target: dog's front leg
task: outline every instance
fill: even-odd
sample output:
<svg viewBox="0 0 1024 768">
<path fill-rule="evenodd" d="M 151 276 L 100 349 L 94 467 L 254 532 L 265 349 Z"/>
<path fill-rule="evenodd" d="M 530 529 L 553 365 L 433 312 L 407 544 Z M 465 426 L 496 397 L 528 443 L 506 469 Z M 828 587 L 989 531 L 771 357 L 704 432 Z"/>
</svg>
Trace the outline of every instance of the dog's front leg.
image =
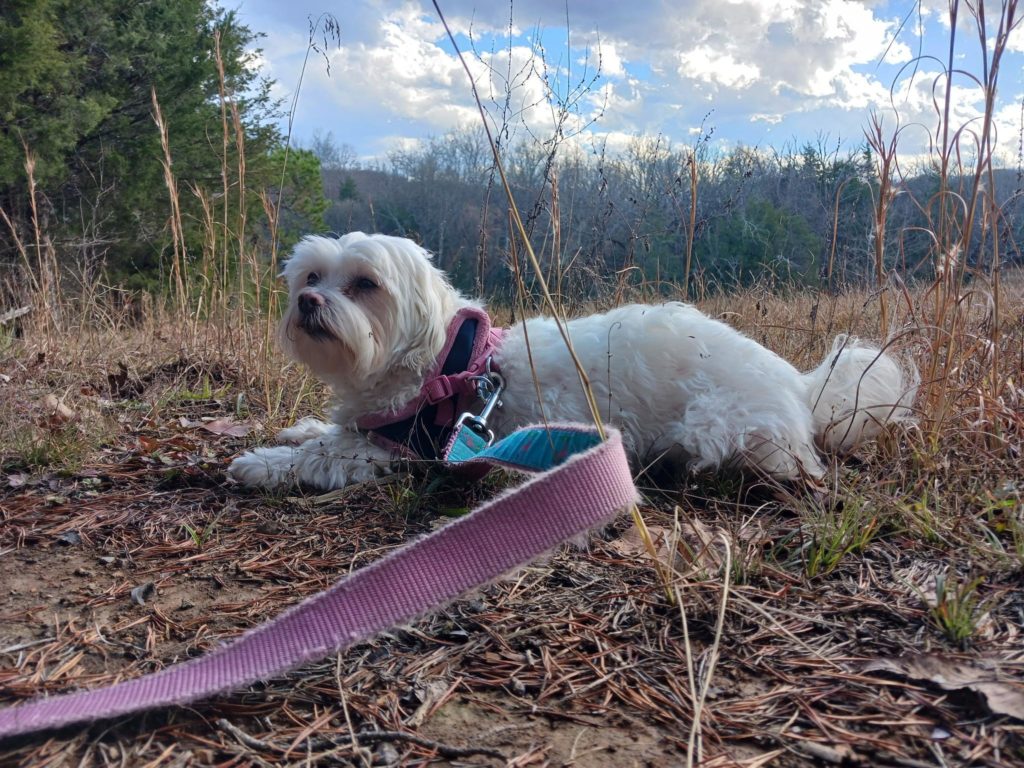
<svg viewBox="0 0 1024 768">
<path fill-rule="evenodd" d="M 391 453 L 374 445 L 361 433 L 333 425 L 330 430 L 319 436 L 309 439 L 297 446 L 279 446 L 258 448 L 244 454 L 233 461 L 228 470 L 229 476 L 247 487 L 278 488 L 303 485 L 323 490 L 338 489 L 352 483 L 365 481 L 390 471 Z"/>
<path fill-rule="evenodd" d="M 313 417 L 306 417 L 301 419 L 293 425 L 279 431 L 276 436 L 277 440 L 282 443 L 298 445 L 309 440 L 326 436 L 336 428 L 335 424 L 322 421 Z"/>
</svg>

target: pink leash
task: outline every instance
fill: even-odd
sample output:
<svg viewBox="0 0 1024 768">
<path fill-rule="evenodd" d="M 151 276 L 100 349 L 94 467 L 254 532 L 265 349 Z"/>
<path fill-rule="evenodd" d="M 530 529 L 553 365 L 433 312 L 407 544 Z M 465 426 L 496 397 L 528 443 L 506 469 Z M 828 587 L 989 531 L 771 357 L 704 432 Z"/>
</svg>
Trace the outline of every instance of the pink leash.
<svg viewBox="0 0 1024 768">
<path fill-rule="evenodd" d="M 434 533 L 406 545 L 378 561 L 336 582 L 331 588 L 291 608 L 275 619 L 245 633 L 233 642 L 198 659 L 180 663 L 156 673 L 95 690 L 59 695 L 0 710 L 0 738 L 122 715 L 169 705 L 182 705 L 282 673 L 303 663 L 317 660 L 440 607 L 464 593 L 530 561 L 573 536 L 609 520 L 638 499 L 619 433 L 609 428 L 608 439 L 571 456 L 552 470 L 543 472 Z M 594 434 L 592 429 L 564 425 L 557 428 L 572 439 Z M 469 460 L 511 465 L 500 458 Z M 532 451 L 543 441 L 534 439 Z"/>
</svg>

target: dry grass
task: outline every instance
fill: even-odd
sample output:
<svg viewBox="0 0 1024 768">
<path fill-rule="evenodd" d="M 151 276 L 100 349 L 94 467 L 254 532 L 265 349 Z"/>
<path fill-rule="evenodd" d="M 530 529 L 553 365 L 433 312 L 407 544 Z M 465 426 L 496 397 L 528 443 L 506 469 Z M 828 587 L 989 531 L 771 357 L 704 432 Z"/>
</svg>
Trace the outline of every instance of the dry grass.
<svg viewBox="0 0 1024 768">
<path fill-rule="evenodd" d="M 999 765 L 1024 764 L 1024 472 L 1024 276 L 1003 273 L 999 238 L 984 237 L 974 263 L 955 258 L 974 230 L 999 232 L 1001 211 L 983 193 L 991 164 L 984 124 L 976 128 L 979 160 L 973 169 L 957 165 L 973 132 L 951 127 L 940 103 L 934 144 L 943 184 L 935 198 L 915 202 L 932 217 L 936 281 L 907 289 L 888 269 L 886 214 L 897 172 L 896 139 L 871 123 L 884 182 L 876 202 L 876 280 L 871 292 L 778 295 L 759 288 L 702 299 L 700 305 L 805 369 L 817 364 L 838 332 L 885 339 L 923 373 L 917 425 L 894 429 L 856 456 L 834 465 L 823 495 L 721 475 L 683 479 L 640 476 L 651 540 L 644 542 L 625 520 L 594 538 L 587 551 L 566 550 L 424 619 L 291 675 L 185 709 L 168 710 L 0 743 L 3 766 L 445 764 L 618 766 Z M 326 393 L 274 350 L 275 267 L 246 246 L 242 200 L 245 158 L 237 114 L 225 107 L 222 190 L 191 190 L 204 202 L 206 238 L 200 254 L 186 254 L 176 240 L 171 301 L 165 306 L 137 301 L 82 274 L 76 282 L 38 226 L 17 241 L 28 288 L 0 285 L 5 297 L 34 308 L 0 331 L 0 704 L 134 677 L 208 650 L 492 494 L 507 477 L 469 486 L 439 479 L 427 471 L 326 497 L 253 495 L 228 485 L 223 472 L 232 456 L 297 417 L 322 409 Z M 570 264 L 554 227 L 548 264 Z M 647 288 L 610 285 L 610 303 Z M 581 278 L 559 273 L 551 282 L 560 290 Z M 167 154 L 173 232 L 176 189 Z M 562 310 L 584 311 L 555 290 Z M 272 230 L 277 204 L 264 198 Z M 700 194 L 696 163 L 689 184 Z"/>
<path fill-rule="evenodd" d="M 921 428 L 897 432 L 834 469 L 829 496 L 819 499 L 721 477 L 696 477 L 681 488 L 643 478 L 649 500 L 642 509 L 688 621 L 668 602 L 641 544 L 625 521 L 594 540 L 588 552 L 566 551 L 421 621 L 290 676 L 184 710 L 169 710 L 7 743 L 0 747 L 0 763 L 15 765 L 185 765 L 387 763 L 673 765 L 685 762 L 694 709 L 685 656 L 690 645 L 698 678 L 708 661 L 726 576 L 721 536 L 733 552 L 718 662 L 701 712 L 702 765 L 814 764 L 997 765 L 1024 759 L 1023 727 L 968 688 L 952 693 L 926 681 L 863 669 L 873 659 L 932 653 L 987 670 L 992 677 L 1024 688 L 1020 639 L 1024 554 L 1019 453 L 1024 434 L 1020 419 L 1004 421 L 998 447 L 980 451 L 971 366 L 963 366 L 959 413 L 934 446 Z M 214 646 L 392 549 L 492 491 L 495 485 L 461 486 L 418 475 L 332 499 L 246 495 L 225 484 L 224 470 L 231 456 L 289 418 L 261 398 L 269 382 L 244 375 L 245 366 L 164 318 L 66 337 L 27 334 L 3 346 L 3 472 L 0 580 L 5 586 L 0 635 L 0 697 L 6 706 L 31 696 L 143 674 Z M 805 366 L 818 359 L 835 331 L 869 334 L 877 319 L 877 299 L 868 295 L 772 297 L 753 292 L 703 306 Z M 1005 376 L 1020 382 L 1021 297 L 1008 289 L 1000 324 Z M 321 405 L 323 393 L 290 368 L 280 377 L 268 369 L 281 401 Z M 142 606 L 132 601 L 131 589 L 152 583 L 156 591 Z M 229 424 L 260 425 L 246 438 L 222 433 Z M 18 436 L 29 432 L 47 450 L 26 451 Z M 59 397 L 69 412 L 51 413 L 47 394 Z M 843 521 L 860 535 L 856 542 L 843 537 Z"/>
</svg>

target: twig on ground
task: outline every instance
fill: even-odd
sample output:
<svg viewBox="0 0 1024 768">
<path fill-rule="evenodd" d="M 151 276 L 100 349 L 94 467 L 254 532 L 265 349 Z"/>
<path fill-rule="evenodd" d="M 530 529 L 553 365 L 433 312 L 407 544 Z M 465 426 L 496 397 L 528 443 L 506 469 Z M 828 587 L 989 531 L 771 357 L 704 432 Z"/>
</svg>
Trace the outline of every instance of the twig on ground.
<svg viewBox="0 0 1024 768">
<path fill-rule="evenodd" d="M 0 314 L 0 324 L 5 324 L 14 320 L 30 312 L 32 308 L 31 306 L 23 306 L 23 307 L 12 309 Z"/>
<path fill-rule="evenodd" d="M 491 757 L 505 761 L 508 759 L 503 753 L 497 750 L 483 747 L 457 747 L 445 744 L 410 733 L 399 731 L 373 731 L 357 733 L 353 736 L 361 742 L 377 743 L 382 742 L 408 742 L 435 751 L 442 757 L 450 759 L 479 755 Z"/>
</svg>

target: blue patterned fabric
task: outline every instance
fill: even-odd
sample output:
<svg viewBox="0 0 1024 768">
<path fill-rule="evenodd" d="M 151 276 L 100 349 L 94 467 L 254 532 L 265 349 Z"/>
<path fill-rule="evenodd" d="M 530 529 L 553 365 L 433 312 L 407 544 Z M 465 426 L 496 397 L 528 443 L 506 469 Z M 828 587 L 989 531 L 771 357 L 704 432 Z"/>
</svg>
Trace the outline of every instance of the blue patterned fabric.
<svg viewBox="0 0 1024 768">
<path fill-rule="evenodd" d="M 582 431 L 556 426 L 548 427 L 537 426 L 520 430 L 486 448 L 486 440 L 464 424 L 452 442 L 446 460 L 449 464 L 457 465 L 477 459 L 485 460 L 516 470 L 534 473 L 547 471 L 562 464 L 571 456 L 589 449 L 602 442 L 595 431 Z"/>
</svg>

